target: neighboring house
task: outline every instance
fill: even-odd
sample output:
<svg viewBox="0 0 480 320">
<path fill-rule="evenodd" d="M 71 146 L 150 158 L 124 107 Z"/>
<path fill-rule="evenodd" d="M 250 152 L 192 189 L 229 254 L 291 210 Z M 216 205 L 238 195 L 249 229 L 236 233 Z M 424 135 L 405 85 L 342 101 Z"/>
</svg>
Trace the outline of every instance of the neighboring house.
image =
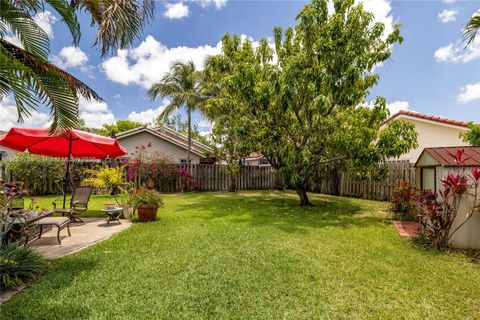
<svg viewBox="0 0 480 320">
<path fill-rule="evenodd" d="M 244 158 L 240 161 L 242 165 L 249 166 L 270 166 L 270 164 L 267 158 L 262 154 L 258 152 L 251 152 L 248 156 Z"/>
<path fill-rule="evenodd" d="M 404 110 L 402 110 L 388 118 L 385 123 L 394 119 L 413 123 L 418 134 L 418 147 L 399 157 L 398 160 L 407 160 L 413 163 L 415 163 L 424 149 L 432 147 L 461 146 L 468 146 L 468 143 L 463 142 L 461 138 L 459 137 L 460 133 L 467 131 L 467 123 L 434 116 L 425 115 L 420 113 Z"/>
<path fill-rule="evenodd" d="M 135 151 L 135 147 L 143 145 L 144 146 L 151 145 L 151 152 L 158 152 L 170 156 L 178 163 L 182 163 L 186 162 L 187 152 L 187 137 L 165 126 L 160 126 L 152 128 L 151 128 L 145 126 L 123 132 L 115 135 L 121 145 L 127 149 L 129 156 L 131 156 Z M 209 147 L 199 142 L 192 139 L 190 159 L 192 164 L 209 163 L 214 163 L 213 150 Z"/>
<path fill-rule="evenodd" d="M 480 147 L 461 147 L 464 151 L 464 163 L 459 166 L 456 162 L 454 156 L 458 149 L 457 145 L 448 147 L 427 148 L 422 152 L 415 165 L 416 169 L 416 185 L 417 189 L 424 190 L 430 189 L 438 193 L 438 197 L 442 196 L 438 190 L 442 188 L 442 184 L 441 179 L 450 173 L 457 174 L 463 172 L 469 173 L 472 167 L 476 167 L 480 166 Z M 471 248 L 480 249 L 480 211 L 477 212 L 452 236 L 451 243 L 454 247 L 461 248 Z M 472 197 L 465 197 L 459 204 L 458 213 L 453 223 L 452 230 L 456 229 L 460 224 L 464 222 L 468 211 L 469 213 L 473 205 Z M 475 192 L 473 187 L 468 191 L 472 194 Z"/>
<path fill-rule="evenodd" d="M 7 160 L 12 158 L 18 151 L 1 146 L 0 147 L 0 161 L 3 160 Z M 6 131 L 0 130 L 0 137 L 7 133 Z"/>
</svg>

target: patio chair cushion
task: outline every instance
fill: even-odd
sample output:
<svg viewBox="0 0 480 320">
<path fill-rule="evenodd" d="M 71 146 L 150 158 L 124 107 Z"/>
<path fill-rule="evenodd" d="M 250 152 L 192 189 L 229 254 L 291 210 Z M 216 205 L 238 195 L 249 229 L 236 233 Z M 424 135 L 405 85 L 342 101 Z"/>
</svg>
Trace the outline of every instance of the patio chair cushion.
<svg viewBox="0 0 480 320">
<path fill-rule="evenodd" d="M 71 209 L 65 208 L 67 209 L 54 209 L 54 212 L 57 213 L 69 213 L 73 210 Z"/>
<path fill-rule="evenodd" d="M 67 217 L 47 217 L 40 219 L 38 222 L 38 224 L 43 225 L 54 225 L 59 227 L 69 222 L 71 220 Z"/>
</svg>

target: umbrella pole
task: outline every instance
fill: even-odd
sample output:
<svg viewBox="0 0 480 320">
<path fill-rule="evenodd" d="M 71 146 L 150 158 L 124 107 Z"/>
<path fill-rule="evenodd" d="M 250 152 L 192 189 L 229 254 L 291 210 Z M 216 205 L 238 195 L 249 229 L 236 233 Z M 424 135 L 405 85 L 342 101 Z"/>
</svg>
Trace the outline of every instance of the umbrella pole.
<svg viewBox="0 0 480 320">
<path fill-rule="evenodd" d="M 70 161 L 71 157 L 72 141 L 72 137 L 70 134 L 69 145 L 67 160 L 66 173 L 65 172 L 63 191 L 63 209 L 65 209 L 66 205 L 66 192 L 68 184 L 69 174 Z"/>
</svg>

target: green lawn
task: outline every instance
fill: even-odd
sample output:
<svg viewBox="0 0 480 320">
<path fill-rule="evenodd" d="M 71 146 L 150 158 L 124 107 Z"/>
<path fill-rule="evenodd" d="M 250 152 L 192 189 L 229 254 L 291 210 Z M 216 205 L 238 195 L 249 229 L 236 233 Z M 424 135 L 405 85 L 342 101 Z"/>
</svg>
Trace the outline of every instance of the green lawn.
<svg viewBox="0 0 480 320">
<path fill-rule="evenodd" d="M 387 204 L 357 199 L 312 195 L 316 207 L 307 209 L 297 207 L 297 196 L 291 192 L 242 192 L 236 195 L 225 193 L 197 193 L 165 195 L 166 206 L 159 213 L 159 221 L 152 223 L 137 223 L 123 233 L 75 255 L 53 261 L 51 270 L 37 282 L 1 307 L 0 319 L 320 319 L 480 319 L 480 267 L 461 254 L 447 254 L 419 249 L 398 236 L 393 226 L 385 220 Z"/>
</svg>

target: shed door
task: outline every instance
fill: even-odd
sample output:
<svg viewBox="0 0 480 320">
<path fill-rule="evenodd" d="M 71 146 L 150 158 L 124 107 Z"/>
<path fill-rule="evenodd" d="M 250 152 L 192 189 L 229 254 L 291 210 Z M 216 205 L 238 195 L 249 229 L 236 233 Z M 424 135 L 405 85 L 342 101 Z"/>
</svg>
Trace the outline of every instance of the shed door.
<svg viewBox="0 0 480 320">
<path fill-rule="evenodd" d="M 422 183 L 422 187 L 421 185 L 422 190 L 430 189 L 435 192 L 436 192 L 435 179 L 435 168 L 422 168 L 421 172 L 422 176 L 421 179 Z"/>
</svg>

